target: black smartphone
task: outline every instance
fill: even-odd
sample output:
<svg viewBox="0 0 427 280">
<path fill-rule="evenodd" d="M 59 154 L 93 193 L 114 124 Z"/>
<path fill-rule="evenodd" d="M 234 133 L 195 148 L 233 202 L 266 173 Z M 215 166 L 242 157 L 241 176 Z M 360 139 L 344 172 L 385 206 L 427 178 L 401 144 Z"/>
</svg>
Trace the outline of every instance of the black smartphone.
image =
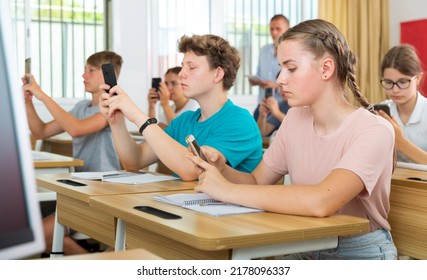
<svg viewBox="0 0 427 280">
<path fill-rule="evenodd" d="M 102 70 L 105 84 L 108 84 L 110 87 L 111 88 L 118 84 L 117 83 L 117 82 L 114 69 L 114 65 L 111 63 L 107 63 L 109 64 L 102 64 Z"/>
<path fill-rule="evenodd" d="M 266 99 L 273 96 L 273 88 L 268 87 L 270 88 L 265 88 L 265 97 Z"/>
<path fill-rule="evenodd" d="M 160 86 L 161 78 L 152 78 L 151 87 L 152 88 L 156 89 L 156 91 L 158 91 Z"/>
<path fill-rule="evenodd" d="M 206 161 L 206 157 L 205 156 L 201 150 L 199 145 L 198 144 L 197 140 L 195 138 L 192 134 L 189 134 L 185 139 L 191 149 L 194 154 L 198 156 L 202 159 Z"/>
<path fill-rule="evenodd" d="M 25 74 L 30 74 L 31 72 L 31 58 L 26 58 L 25 61 Z M 30 78 L 26 78 L 28 84 L 29 82 L 30 84 L 31 80 Z"/>
<path fill-rule="evenodd" d="M 73 186 L 86 186 L 86 184 L 71 180 L 67 179 L 58 179 L 57 182 L 59 182 L 67 184 Z"/>
<path fill-rule="evenodd" d="M 374 103 L 373 108 L 375 111 L 379 111 L 381 110 L 385 112 L 388 116 L 391 116 L 390 110 L 390 106 L 387 104 L 375 104 Z"/>
</svg>

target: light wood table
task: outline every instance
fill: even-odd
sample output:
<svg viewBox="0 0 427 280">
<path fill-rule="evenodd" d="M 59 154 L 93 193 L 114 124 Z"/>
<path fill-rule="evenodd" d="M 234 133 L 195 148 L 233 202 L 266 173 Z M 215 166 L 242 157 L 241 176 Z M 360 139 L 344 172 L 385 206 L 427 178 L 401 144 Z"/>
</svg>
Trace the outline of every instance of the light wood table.
<svg viewBox="0 0 427 280">
<path fill-rule="evenodd" d="M 194 189 L 196 182 L 184 182 L 180 180 L 176 180 L 152 183 L 132 185 L 112 183 L 93 180 L 88 180 L 72 179 L 73 181 L 82 182 L 88 186 L 77 187 L 58 182 L 57 179 L 71 179 L 71 174 L 41 174 L 36 176 L 37 184 L 47 189 L 57 193 L 57 205 L 54 238 L 52 251 L 55 253 L 63 251 L 64 226 L 69 227 L 75 230 L 109 246 L 114 247 L 115 243 L 116 222 L 115 217 L 110 214 L 95 208 L 89 206 L 89 202 L 92 197 L 101 196 L 108 196 L 120 194 L 127 194 L 172 191 Z"/>
<path fill-rule="evenodd" d="M 72 156 L 73 152 L 72 143 L 72 139 L 71 135 L 66 132 L 62 133 L 43 140 L 41 150 L 44 151 L 59 154 L 66 156 Z"/>
<path fill-rule="evenodd" d="M 216 217 L 210 216 L 169 204 L 155 201 L 152 197 L 157 194 L 147 193 L 141 194 L 91 197 L 90 206 L 101 212 L 107 213 L 118 218 L 117 238 L 123 236 L 121 241 L 116 241 L 116 245 L 126 241 L 127 249 L 144 248 L 165 259 L 247 259 L 280 255 L 290 253 L 333 248 L 337 246 L 339 236 L 365 233 L 369 231 L 369 222 L 365 219 L 344 215 L 337 215 L 325 218 L 318 218 L 279 214 L 266 212 Z M 136 205 L 152 207 L 181 216 L 183 219 L 173 220 L 165 219 L 133 209 Z M 175 192 L 166 192 L 161 195 L 167 195 Z"/>
<path fill-rule="evenodd" d="M 399 253 L 405 255 L 418 259 L 427 259 L 427 176 L 427 172 L 401 168 L 396 168 L 392 177 L 391 187 L 389 220 L 391 227 L 391 233 L 395 244 Z M 409 180 L 412 177 L 423 179 L 426 181 Z"/>
<path fill-rule="evenodd" d="M 33 161 L 35 169 L 35 174 L 45 174 L 64 173 L 75 172 L 75 167 L 84 165 L 84 161 L 79 159 L 75 159 L 71 157 L 56 154 L 47 152 L 36 151 L 32 151 Z M 48 190 L 42 187 L 38 186 L 38 193 L 39 201 L 54 201 L 56 198 L 56 193 Z"/>
</svg>

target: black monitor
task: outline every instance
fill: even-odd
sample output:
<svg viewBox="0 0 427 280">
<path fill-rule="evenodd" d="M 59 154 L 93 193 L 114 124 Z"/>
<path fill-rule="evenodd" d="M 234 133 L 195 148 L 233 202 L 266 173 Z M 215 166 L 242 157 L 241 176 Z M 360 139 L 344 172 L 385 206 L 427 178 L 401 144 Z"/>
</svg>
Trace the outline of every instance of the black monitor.
<svg viewBox="0 0 427 280">
<path fill-rule="evenodd" d="M 30 139 L 26 118 L 23 95 L 20 88 L 21 82 L 18 76 L 14 42 L 11 23 L 10 0 L 0 0 L 0 259 L 19 259 L 40 253 L 45 249 L 41 220 L 40 208 L 37 197 L 37 189 L 35 181 L 34 168 L 31 154 Z"/>
</svg>

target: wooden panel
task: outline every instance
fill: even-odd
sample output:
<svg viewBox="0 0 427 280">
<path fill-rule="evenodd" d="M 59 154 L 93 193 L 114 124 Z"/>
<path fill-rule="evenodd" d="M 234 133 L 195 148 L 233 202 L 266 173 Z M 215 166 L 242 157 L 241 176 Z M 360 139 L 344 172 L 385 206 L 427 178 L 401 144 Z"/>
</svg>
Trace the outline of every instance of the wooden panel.
<svg viewBox="0 0 427 280">
<path fill-rule="evenodd" d="M 91 207 L 87 203 L 71 198 L 58 194 L 57 199 L 57 204 L 58 222 L 86 235 L 109 246 L 114 247 L 115 237 L 115 220 L 112 216 Z"/>
<path fill-rule="evenodd" d="M 180 260 L 195 259 L 210 260 L 231 259 L 231 250 L 209 251 L 203 251 L 164 236 L 146 229 L 141 228 L 128 223 L 126 230 L 126 245 L 128 249 L 143 248 L 165 259 Z"/>
<path fill-rule="evenodd" d="M 391 227 L 392 236 L 399 253 L 405 255 L 419 259 L 427 259 L 427 183 L 418 181 L 408 180 L 405 178 L 414 177 L 427 178 L 426 172 L 405 169 L 401 170 L 397 169 L 395 174 L 393 175 L 390 199 L 391 207 L 390 206 L 389 220 Z"/>
</svg>

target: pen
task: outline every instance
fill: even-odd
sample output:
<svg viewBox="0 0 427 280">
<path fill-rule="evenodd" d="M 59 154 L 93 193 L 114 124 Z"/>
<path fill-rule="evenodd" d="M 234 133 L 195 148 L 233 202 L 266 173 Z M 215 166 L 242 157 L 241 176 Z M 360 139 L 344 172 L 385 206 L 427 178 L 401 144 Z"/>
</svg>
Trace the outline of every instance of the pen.
<svg viewBox="0 0 427 280">
<path fill-rule="evenodd" d="M 199 206 L 203 206 L 216 205 L 225 205 L 228 203 L 220 202 L 212 202 L 210 203 L 205 203 L 199 204 Z"/>
<path fill-rule="evenodd" d="M 125 173 L 118 173 L 108 174 L 101 176 L 104 178 L 111 178 L 124 177 L 137 175 L 139 174 L 129 173 L 131 172 L 127 172 Z"/>
</svg>

